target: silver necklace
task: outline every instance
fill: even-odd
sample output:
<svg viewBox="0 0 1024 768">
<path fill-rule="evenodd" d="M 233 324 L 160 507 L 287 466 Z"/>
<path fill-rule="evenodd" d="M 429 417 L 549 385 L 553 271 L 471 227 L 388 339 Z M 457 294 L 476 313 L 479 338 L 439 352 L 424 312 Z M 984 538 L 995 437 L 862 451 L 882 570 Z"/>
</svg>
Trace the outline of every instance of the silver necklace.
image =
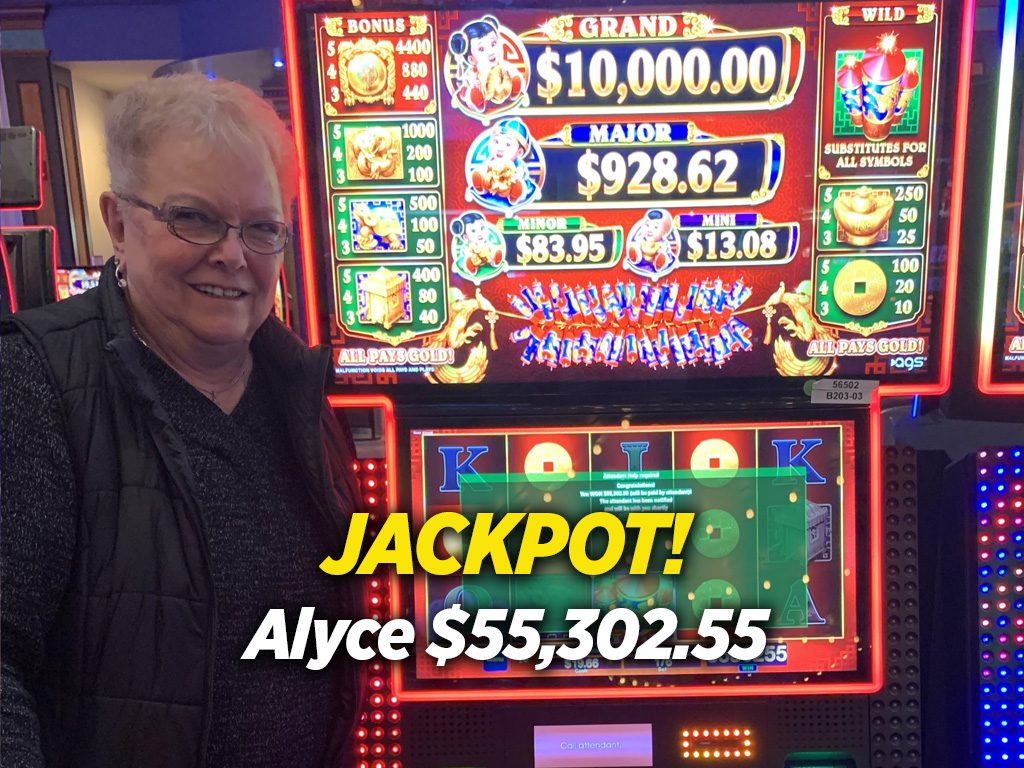
<svg viewBox="0 0 1024 768">
<path fill-rule="evenodd" d="M 222 395 L 234 388 L 244 377 L 247 384 L 250 367 L 248 358 L 243 364 L 237 375 L 227 384 L 224 387 L 216 389 L 205 389 L 193 383 L 178 369 L 167 361 L 162 356 L 156 355 L 159 357 L 183 379 L 209 399 L 213 404 L 218 404 L 218 396 Z M 132 331 L 135 338 L 145 347 L 157 354 L 141 336 L 133 324 Z"/>
</svg>

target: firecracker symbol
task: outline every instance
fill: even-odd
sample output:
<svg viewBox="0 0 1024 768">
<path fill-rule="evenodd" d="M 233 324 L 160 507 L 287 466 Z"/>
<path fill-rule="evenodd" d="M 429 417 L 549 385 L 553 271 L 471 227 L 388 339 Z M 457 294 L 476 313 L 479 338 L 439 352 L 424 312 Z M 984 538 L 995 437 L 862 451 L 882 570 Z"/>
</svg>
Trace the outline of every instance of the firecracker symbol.
<svg viewBox="0 0 1024 768">
<path fill-rule="evenodd" d="M 659 284 L 626 282 L 568 286 L 553 281 L 546 287 L 538 281 L 507 297 L 511 304 L 527 323 L 511 333 L 511 341 L 525 344 L 521 357 L 522 364 L 540 363 L 552 368 L 576 365 L 602 364 L 611 368 L 640 362 L 652 368 L 685 367 L 701 362 L 721 367 L 738 351 L 752 349 L 752 330 L 735 315 L 752 292 L 741 278 L 729 285 L 716 278 L 683 286 L 678 283 Z"/>
</svg>

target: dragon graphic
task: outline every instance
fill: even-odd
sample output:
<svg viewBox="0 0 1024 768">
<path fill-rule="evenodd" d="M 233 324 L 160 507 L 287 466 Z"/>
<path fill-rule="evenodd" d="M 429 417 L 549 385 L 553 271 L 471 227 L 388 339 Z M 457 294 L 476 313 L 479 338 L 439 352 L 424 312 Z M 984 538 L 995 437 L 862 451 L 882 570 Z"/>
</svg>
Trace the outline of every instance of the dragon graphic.
<svg viewBox="0 0 1024 768">
<path fill-rule="evenodd" d="M 498 318 L 497 310 L 478 288 L 474 296 L 468 297 L 457 288 L 453 287 L 448 310 L 448 320 L 439 332 L 424 338 L 423 347 L 458 349 L 471 343 L 484 328 L 483 323 L 471 320 L 478 311 L 486 313 L 484 318 L 490 326 L 489 343 L 491 350 L 498 350 L 494 328 Z M 478 341 L 470 351 L 466 361 L 458 366 L 449 364 L 436 367 L 427 377 L 431 383 L 451 384 L 468 383 L 477 383 L 484 378 L 489 360 L 487 346 L 483 341 Z"/>
<path fill-rule="evenodd" d="M 787 291 L 784 283 L 780 282 L 779 287 L 766 302 L 763 311 L 767 321 L 764 344 L 772 344 L 772 319 L 777 313 L 777 306 L 781 304 L 789 309 L 791 317 L 779 317 L 778 322 L 779 327 L 787 332 L 790 338 L 785 338 L 781 332 L 774 340 L 773 357 L 778 372 L 783 376 L 816 377 L 833 375 L 839 365 L 836 357 L 822 357 L 805 359 L 798 357 L 793 348 L 792 338 L 805 343 L 815 341 L 838 340 L 838 331 L 825 327 L 814 318 L 811 309 L 813 299 L 811 282 L 805 279 L 791 292 Z"/>
</svg>

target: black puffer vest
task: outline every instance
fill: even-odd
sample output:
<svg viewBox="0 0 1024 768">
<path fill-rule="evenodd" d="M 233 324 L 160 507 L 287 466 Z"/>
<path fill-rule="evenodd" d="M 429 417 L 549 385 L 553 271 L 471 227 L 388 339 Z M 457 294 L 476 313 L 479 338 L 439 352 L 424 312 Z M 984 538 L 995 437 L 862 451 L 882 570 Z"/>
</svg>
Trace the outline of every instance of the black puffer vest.
<svg viewBox="0 0 1024 768">
<path fill-rule="evenodd" d="M 45 672 L 36 691 L 43 749 L 48 767 L 101 768 L 198 768 L 204 765 L 211 715 L 213 661 L 218 619 L 207 546 L 184 445 L 170 424 L 143 369 L 124 301 L 108 262 L 98 288 L 63 302 L 21 313 L 5 321 L 4 332 L 22 332 L 44 361 L 61 402 L 78 494 L 77 547 L 69 587 L 47 641 Z M 353 454 L 350 439 L 323 402 L 328 353 L 309 349 L 273 318 L 260 327 L 251 345 L 256 362 L 267 371 L 275 399 L 285 411 L 291 444 L 321 518 L 329 546 L 337 546 L 358 493 L 349 466 Z M 357 688 L 354 679 L 343 702 L 327 765 L 336 766 L 354 713 Z M 338 583 L 355 614 L 354 590 L 341 578 Z"/>
</svg>

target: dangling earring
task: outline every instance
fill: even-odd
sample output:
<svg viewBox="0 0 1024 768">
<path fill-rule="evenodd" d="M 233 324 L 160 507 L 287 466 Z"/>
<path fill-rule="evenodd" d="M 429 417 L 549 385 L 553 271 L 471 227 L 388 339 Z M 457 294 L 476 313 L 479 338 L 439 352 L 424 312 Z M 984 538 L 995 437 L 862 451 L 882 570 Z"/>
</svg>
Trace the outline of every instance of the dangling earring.
<svg viewBox="0 0 1024 768">
<path fill-rule="evenodd" d="M 127 286 L 127 282 L 121 269 L 121 265 L 120 261 L 115 260 L 115 276 L 117 280 L 117 284 L 120 289 L 125 290 Z"/>
</svg>

